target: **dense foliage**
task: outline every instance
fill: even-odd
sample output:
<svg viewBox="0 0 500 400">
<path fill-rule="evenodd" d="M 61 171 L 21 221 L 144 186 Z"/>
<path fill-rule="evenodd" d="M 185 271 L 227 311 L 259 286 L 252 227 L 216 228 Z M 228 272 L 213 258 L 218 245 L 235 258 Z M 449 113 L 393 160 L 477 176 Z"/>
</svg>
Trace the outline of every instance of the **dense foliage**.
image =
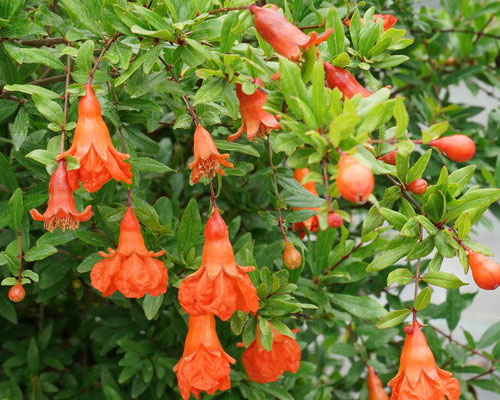
<svg viewBox="0 0 500 400">
<path fill-rule="evenodd" d="M 217 320 L 217 332 L 225 351 L 238 361 L 231 367 L 231 389 L 202 398 L 306 400 L 367 398 L 365 362 L 369 362 L 385 384 L 396 374 L 404 336 L 403 327 L 418 310 L 418 320 L 431 326 L 423 329 L 438 364 L 460 381 L 463 399 L 475 399 L 477 387 L 500 393 L 500 323 L 493 324 L 479 340 L 465 332 L 467 343 L 456 342 L 452 335 L 432 327 L 433 321 L 444 318 L 451 333 L 460 328 L 460 313 L 474 300 L 474 294 L 460 294 L 461 279 L 440 269 L 443 258 L 457 257 L 468 272 L 467 248 L 492 257 L 486 246 L 468 240 L 477 223 L 490 224 L 483 215 L 488 208 L 500 219 L 500 148 L 498 144 L 500 109 L 490 111 L 486 127 L 473 118 L 483 110 L 450 95 L 452 86 L 464 83 L 472 93 L 500 88 L 500 7 L 497 1 L 442 0 L 442 10 L 417 6 L 408 0 L 381 1 L 275 0 L 288 19 L 306 32 L 334 30 L 326 41 L 304 51 L 299 61 L 279 56 L 256 31 L 248 0 L 5 0 L 0 2 L 0 150 L 0 270 L 3 280 L 0 292 L 0 399 L 180 399 L 173 367 L 182 355 L 188 320 L 177 299 L 179 282 L 200 266 L 203 228 L 212 209 L 208 179 L 190 184 L 195 119 L 211 133 L 220 152 L 229 154 L 233 166 L 213 180 L 217 204 L 227 225 L 238 265 L 257 267 L 249 274 L 261 302 L 257 316 L 237 311 L 228 322 Z M 95 215 L 76 230 L 48 232 L 28 215 L 31 209 L 46 210 L 49 177 L 56 169 L 62 131 L 66 149 L 72 143 L 79 101 L 90 75 L 115 147 L 129 154 L 134 177 L 131 186 L 112 180 L 92 194 L 81 188 L 74 192 L 78 211 L 91 204 Z M 117 292 L 105 298 L 90 285 L 89 271 L 101 258 L 96 252 L 116 247 L 120 222 L 127 205 L 127 188 L 149 250 L 167 252 L 159 257 L 168 268 L 169 282 L 166 294 L 130 300 Z M 285 336 L 298 327 L 297 339 L 302 349 L 301 369 L 271 384 L 250 382 L 242 366 L 240 341 L 248 347 L 258 331 L 264 346 L 270 346 L 273 334 L 266 321 Z M 236 85 L 248 96 L 258 90 L 254 78 L 261 78 L 268 97 L 265 110 L 279 116 L 281 128 L 271 130 L 269 139 L 226 141 L 242 125 Z M 340 198 L 336 182 L 340 152 L 348 152 L 375 173 L 375 187 L 367 202 L 358 204 Z M 457 164 L 429 145 L 432 140 L 453 134 L 466 134 L 475 141 L 476 151 L 473 160 Z M 338 89 L 326 88 L 323 61 L 352 72 L 373 95 L 348 98 Z M 300 269 L 286 269 L 281 259 L 284 246 L 278 209 L 282 214 L 286 236 L 304 256 Z M 319 229 L 301 239 L 291 225 L 318 214 Z M 21 267 L 26 297 L 21 303 L 10 303 L 6 293 L 16 281 Z M 319 196 L 305 190 L 293 177 L 293 169 L 310 168 L 303 182 L 315 182 Z M 399 20 L 393 29 L 371 20 L 374 13 L 394 14 Z M 424 177 L 430 185 L 424 195 L 412 194 L 405 185 Z M 400 295 L 406 286 L 414 287 L 416 275 L 421 290 L 415 301 L 402 301 Z M 433 286 L 449 289 L 445 303 L 432 303 Z M 332 207 L 344 219 L 341 228 L 331 228 L 327 220 Z M 379 161 L 378 157 L 398 148 L 397 166 Z M 77 158 L 66 158 L 69 170 L 79 169 Z M 479 366 L 469 360 L 478 355 L 484 360 Z"/>
</svg>

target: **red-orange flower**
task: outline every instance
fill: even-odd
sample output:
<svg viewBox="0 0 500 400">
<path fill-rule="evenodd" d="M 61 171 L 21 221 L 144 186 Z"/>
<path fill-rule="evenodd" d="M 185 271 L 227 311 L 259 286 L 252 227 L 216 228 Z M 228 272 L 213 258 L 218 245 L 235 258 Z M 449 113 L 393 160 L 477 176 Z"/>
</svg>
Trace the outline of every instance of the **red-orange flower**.
<svg viewBox="0 0 500 400">
<path fill-rule="evenodd" d="M 122 181 L 128 184 L 132 183 L 131 165 L 122 160 L 129 159 L 129 155 L 118 152 L 113 145 L 106 124 L 102 118 L 100 105 L 92 89 L 92 84 L 85 84 L 86 94 L 81 98 L 78 108 L 78 118 L 73 143 L 69 150 L 59 155 L 59 160 L 69 155 L 78 159 L 80 163 L 80 168 L 68 172 L 70 186 L 74 191 L 78 188 L 80 180 L 85 189 L 90 192 L 95 192 L 111 179 Z"/>
<path fill-rule="evenodd" d="M 140 298 L 146 294 L 157 296 L 166 292 L 168 280 L 167 270 L 164 263 L 154 258 L 163 255 L 166 251 L 153 252 L 147 250 L 141 233 L 139 221 L 129 206 L 120 224 L 120 234 L 117 250 L 108 249 L 109 254 L 98 252 L 104 259 L 95 264 L 90 274 L 92 287 L 102 292 L 105 297 L 117 291 L 121 292 L 126 298 Z"/>
<path fill-rule="evenodd" d="M 76 209 L 72 190 L 69 185 L 68 178 L 68 174 L 64 160 L 58 161 L 58 166 L 52 175 L 49 181 L 49 197 L 47 210 L 43 215 L 35 209 L 30 210 L 31 217 L 37 221 L 44 221 L 44 228 L 51 232 L 55 229 L 60 228 L 63 232 L 67 229 L 73 230 L 79 228 L 79 223 L 89 220 L 93 214 L 91 206 L 87 206 L 83 212 L 79 214 Z"/>
<path fill-rule="evenodd" d="M 324 66 L 326 73 L 327 86 L 332 89 L 337 88 L 343 93 L 344 97 L 351 98 L 355 96 L 356 94 L 360 94 L 364 97 L 370 97 L 373 93 L 368 90 L 361 85 L 356 79 L 353 74 L 346 70 L 332 65 L 327 62 L 324 62 Z"/>
<path fill-rule="evenodd" d="M 324 33 L 318 36 L 317 32 L 312 32 L 308 35 L 304 33 L 298 28 L 287 20 L 285 16 L 278 11 L 279 7 L 273 4 L 269 4 L 263 7 L 259 7 L 253 4 L 249 8 L 254 15 L 255 27 L 264 40 L 270 44 L 276 52 L 291 60 L 296 60 L 300 58 L 302 49 L 307 49 L 312 45 L 316 45 L 327 39 L 332 34 L 333 29 L 329 28 L 324 31 Z"/>
<path fill-rule="evenodd" d="M 373 16 L 373 22 L 376 22 L 380 20 L 383 22 L 383 31 L 387 30 L 391 28 L 396 24 L 398 20 L 394 15 L 390 14 L 376 14 L 374 15 Z M 345 25 L 349 27 L 351 22 L 350 19 L 348 19 L 344 21 Z M 364 24 L 364 20 L 365 19 L 361 18 L 361 23 Z"/>
<path fill-rule="evenodd" d="M 230 388 L 230 364 L 234 364 L 235 360 L 226 353 L 224 351 L 217 336 L 215 319 L 213 315 L 208 314 L 189 318 L 188 331 L 182 356 L 178 363 L 173 367 L 177 375 L 178 383 L 182 398 L 185 400 L 189 399 L 191 393 L 198 399 L 202 391 L 212 394 L 219 390 L 223 391 Z"/>
<path fill-rule="evenodd" d="M 257 312 L 259 305 L 256 290 L 247 273 L 256 269 L 251 266 L 240 266 L 236 264 L 233 248 L 229 240 L 228 228 L 216 208 L 208 220 L 204 232 L 205 240 L 200 268 L 195 272 L 184 279 L 179 288 L 178 294 L 179 302 L 189 316 L 198 316 L 208 313 L 214 314 L 223 320 L 229 319 L 236 309 L 245 312 Z"/>
<path fill-rule="evenodd" d="M 292 223 L 292 231 L 298 231 L 301 239 L 305 236 L 305 230 L 312 232 L 316 232 L 319 228 L 319 220 L 316 214 L 302 222 Z M 294 170 L 294 177 L 297 181 L 301 183 L 303 187 L 313 194 L 319 196 L 314 182 L 308 182 L 302 184 L 302 181 L 310 172 L 308 168 L 303 168 Z M 305 209 L 319 211 L 319 207 L 311 207 L 309 208 L 294 208 L 294 210 L 298 210 Z"/>
<path fill-rule="evenodd" d="M 191 179 L 192 183 L 196 183 L 204 176 L 212 180 L 216 174 L 225 175 L 221 165 L 226 167 L 233 168 L 233 164 L 226 159 L 229 158 L 229 154 L 220 154 L 214 142 L 210 133 L 199 124 L 196 128 L 194 136 L 194 161 L 188 165 L 191 170 L 192 168 Z"/>
<path fill-rule="evenodd" d="M 453 378 L 450 372 L 438 368 L 435 359 L 418 322 L 414 322 L 412 327 L 405 327 L 406 337 L 400 360 L 400 366 L 397 375 L 387 384 L 392 387 L 392 391 L 391 400 L 444 400 L 445 396 L 450 400 L 458 400 L 460 393 L 460 385 L 457 379 Z"/>
<path fill-rule="evenodd" d="M 250 95 L 248 95 L 243 92 L 241 84 L 236 84 L 236 91 L 240 106 L 240 110 L 242 122 L 241 126 L 236 133 L 228 137 L 228 141 L 231 142 L 236 140 L 246 131 L 248 140 L 254 140 L 259 137 L 266 138 L 271 129 L 279 129 L 280 125 L 275 116 L 265 111 L 263 108 L 267 100 L 267 94 L 257 88 L 254 93 Z M 263 87 L 263 83 L 260 79 L 256 79 L 255 83 L 261 87 Z"/>
<path fill-rule="evenodd" d="M 367 366 L 368 373 L 368 377 L 367 381 L 369 400 L 389 400 L 389 396 L 387 394 L 384 390 L 383 384 L 378 376 L 370 366 Z"/>
<path fill-rule="evenodd" d="M 265 350 L 261 343 L 259 330 L 257 330 L 257 336 L 250 346 L 243 352 L 242 358 L 242 362 L 246 372 L 250 380 L 259 383 L 275 382 L 286 371 L 296 373 L 300 367 L 301 351 L 300 347 L 295 339 L 289 337 L 281 334 L 271 327 L 273 331 L 273 342 L 271 351 Z"/>
</svg>

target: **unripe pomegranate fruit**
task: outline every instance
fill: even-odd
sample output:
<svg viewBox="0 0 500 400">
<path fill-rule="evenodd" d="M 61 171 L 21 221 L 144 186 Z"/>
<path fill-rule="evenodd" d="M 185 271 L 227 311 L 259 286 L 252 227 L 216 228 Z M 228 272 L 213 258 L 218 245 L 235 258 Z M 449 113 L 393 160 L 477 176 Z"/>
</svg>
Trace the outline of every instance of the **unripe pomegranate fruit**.
<svg viewBox="0 0 500 400">
<path fill-rule="evenodd" d="M 342 226 L 343 222 L 343 221 L 342 217 L 338 214 L 334 212 L 330 212 L 328 216 L 327 221 L 328 225 L 333 228 L 338 228 Z"/>
<path fill-rule="evenodd" d="M 495 290 L 500 284 L 500 265 L 495 261 L 481 254 L 471 251 L 468 254 L 469 264 L 472 271 L 473 279 L 480 288 L 487 290 Z"/>
<path fill-rule="evenodd" d="M 384 155 L 379 157 L 379 160 L 383 161 L 385 163 L 392 165 L 396 165 L 396 161 L 397 151 L 396 149 L 388 153 L 384 154 Z"/>
<path fill-rule="evenodd" d="M 285 266 L 290 269 L 296 269 L 301 266 L 302 262 L 302 256 L 300 252 L 294 247 L 293 243 L 286 241 L 284 250 L 282 255 L 282 259 Z"/>
<path fill-rule="evenodd" d="M 365 202 L 373 191 L 374 185 L 374 179 L 372 171 L 367 167 L 345 153 L 342 153 L 339 165 L 339 169 L 337 179 L 337 187 L 342 197 L 351 202 Z"/>
<path fill-rule="evenodd" d="M 444 137 L 429 142 L 429 145 L 436 148 L 440 150 L 448 156 L 452 161 L 459 162 L 464 162 L 470 160 L 474 156 L 475 152 L 475 145 L 472 139 L 466 135 L 458 134 Z"/>
<path fill-rule="evenodd" d="M 389 400 L 389 396 L 387 394 L 384 390 L 382 382 L 372 368 L 368 365 L 368 377 L 367 381 L 369 400 Z"/>
<path fill-rule="evenodd" d="M 406 189 L 410 191 L 415 194 L 420 195 L 424 194 L 427 190 L 428 186 L 427 181 L 424 179 L 420 178 L 413 181 L 407 185 L 406 184 Z"/>
<path fill-rule="evenodd" d="M 8 298 L 13 302 L 17 302 L 15 303 L 22 301 L 25 297 L 25 290 L 23 286 L 19 283 L 18 283 L 13 286 L 10 289 L 8 293 Z"/>
</svg>

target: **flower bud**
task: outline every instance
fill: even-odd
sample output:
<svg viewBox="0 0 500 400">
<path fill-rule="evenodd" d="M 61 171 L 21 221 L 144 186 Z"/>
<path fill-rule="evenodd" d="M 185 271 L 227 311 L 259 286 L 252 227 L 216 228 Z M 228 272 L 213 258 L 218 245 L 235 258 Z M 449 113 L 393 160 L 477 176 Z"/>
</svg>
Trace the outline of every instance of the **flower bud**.
<svg viewBox="0 0 500 400">
<path fill-rule="evenodd" d="M 285 248 L 282 255 L 282 259 L 285 266 L 290 269 L 296 269 L 300 267 L 302 263 L 302 256 L 300 252 L 294 247 L 293 243 L 286 241 L 285 244 Z"/>
<path fill-rule="evenodd" d="M 8 293 L 8 298 L 13 302 L 17 302 L 15 303 L 22 301 L 25 297 L 25 290 L 23 286 L 19 283 L 18 283 L 13 286 L 10 289 Z"/>
<path fill-rule="evenodd" d="M 475 152 L 475 145 L 472 139 L 466 135 L 458 134 L 444 137 L 429 142 L 429 145 L 438 149 L 447 155 L 452 161 L 459 162 L 464 162 L 470 160 L 474 156 Z"/>
<path fill-rule="evenodd" d="M 385 163 L 392 165 L 396 165 L 396 161 L 397 151 L 396 149 L 390 152 L 385 154 L 382 156 L 381 156 L 377 158 Z"/>
<path fill-rule="evenodd" d="M 474 280 L 479 287 L 486 290 L 495 290 L 500 284 L 500 265 L 495 261 L 481 254 L 471 251 L 468 254 L 469 263 Z"/>
<path fill-rule="evenodd" d="M 406 189 L 410 191 L 415 194 L 420 195 L 424 194 L 427 191 L 428 185 L 426 180 L 421 178 L 413 181 L 407 185 L 406 184 Z"/>
<path fill-rule="evenodd" d="M 342 217 L 338 214 L 334 212 L 330 212 L 332 213 L 329 213 L 327 220 L 328 225 L 333 228 L 338 228 L 342 226 L 343 222 L 343 221 Z"/>
<path fill-rule="evenodd" d="M 339 169 L 337 179 L 337 187 L 342 197 L 351 202 L 357 203 L 361 203 L 366 201 L 372 192 L 374 187 L 374 179 L 372 171 L 366 166 L 360 163 L 352 157 L 344 153 L 342 153 L 339 165 Z"/>
<path fill-rule="evenodd" d="M 369 399 L 367 400 L 389 400 L 389 397 L 385 391 L 382 383 L 380 379 L 373 369 L 369 365 L 367 368 L 368 372 L 368 376 L 367 383 Z"/>
</svg>

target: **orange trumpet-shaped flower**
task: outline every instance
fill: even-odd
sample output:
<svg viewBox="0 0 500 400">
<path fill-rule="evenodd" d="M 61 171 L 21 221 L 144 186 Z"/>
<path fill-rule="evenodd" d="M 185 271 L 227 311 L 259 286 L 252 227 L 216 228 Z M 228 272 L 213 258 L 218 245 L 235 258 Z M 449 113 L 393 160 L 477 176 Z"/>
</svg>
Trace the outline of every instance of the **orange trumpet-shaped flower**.
<svg viewBox="0 0 500 400">
<path fill-rule="evenodd" d="M 383 22 L 383 31 L 387 30 L 391 28 L 396 24 L 398 20 L 394 15 L 390 14 L 374 14 L 373 17 L 373 22 L 376 22 L 380 20 Z M 348 19 L 344 21 L 345 25 L 349 27 L 351 22 L 350 19 Z M 364 20 L 365 19 L 361 18 L 361 23 L 364 24 Z"/>
<path fill-rule="evenodd" d="M 384 390 L 383 384 L 378 376 L 370 366 L 367 366 L 368 373 L 368 377 L 367 381 L 369 400 L 389 400 L 389 396 L 387 394 Z"/>
<path fill-rule="evenodd" d="M 113 145 L 106 124 L 102 118 L 100 105 L 92 89 L 92 84 L 85 84 L 86 94 L 81 98 L 78 108 L 78 118 L 72 147 L 57 157 L 61 159 L 69 155 L 78 159 L 80 163 L 80 168 L 68 172 L 70 185 L 73 190 L 77 189 L 80 181 L 85 189 L 90 192 L 95 192 L 111 179 L 122 181 L 128 184 L 132 183 L 131 165 L 122 160 L 129 159 L 129 155 L 118 152 Z"/>
<path fill-rule="evenodd" d="M 257 88 L 253 94 L 248 95 L 243 92 L 241 84 L 236 84 L 236 90 L 237 96 L 239 100 L 242 122 L 241 126 L 236 133 L 228 137 L 228 141 L 231 142 L 236 140 L 245 132 L 247 133 L 247 137 L 250 141 L 260 137 L 266 138 L 271 129 L 279 129 L 280 125 L 275 116 L 263 110 L 263 107 L 267 100 L 267 94 Z M 260 79 L 256 79 L 255 83 L 261 87 L 263 87 L 263 83 Z"/>
<path fill-rule="evenodd" d="M 500 264 L 493 260 L 488 258 L 482 254 L 471 251 L 468 254 L 469 263 L 472 271 L 473 279 L 480 288 L 487 290 L 495 290 L 500 284 Z"/>
<path fill-rule="evenodd" d="M 275 382 L 286 370 L 294 374 L 300 369 L 301 350 L 299 345 L 296 340 L 287 336 L 281 334 L 271 327 L 273 331 L 273 342 L 271 351 L 265 350 L 261 343 L 259 330 L 257 330 L 257 336 L 250 346 L 242 353 L 242 362 L 246 372 L 250 380 L 259 383 Z"/>
<path fill-rule="evenodd" d="M 146 294 L 157 296 L 166 292 L 168 280 L 167 270 L 164 263 L 154 258 L 163 255 L 166 251 L 153 252 L 147 250 L 141 233 L 139 221 L 133 212 L 130 206 L 125 213 L 120 225 L 120 232 L 117 250 L 108 249 L 109 254 L 98 252 L 104 259 L 95 264 L 90 273 L 92 287 L 102 292 L 103 297 L 109 296 L 116 291 L 121 292 L 126 298 L 141 298 Z"/>
<path fill-rule="evenodd" d="M 319 220 L 316 214 L 302 222 L 292 223 L 292 231 L 298 231 L 301 239 L 305 236 L 305 230 L 312 232 L 316 232 L 319 228 Z M 310 172 L 308 168 L 303 168 L 294 170 L 294 178 L 306 189 L 314 195 L 319 196 L 314 182 L 309 182 L 302 184 L 302 181 Z M 311 210 L 319 211 L 319 207 L 312 207 L 310 208 L 294 208 L 294 210 L 308 209 Z"/>
<path fill-rule="evenodd" d="M 438 149 L 447 155 L 452 161 L 459 162 L 465 162 L 469 160 L 474 157 L 475 151 L 475 144 L 473 140 L 469 137 L 465 135 L 461 134 L 455 134 L 430 141 L 429 145 Z"/>
<path fill-rule="evenodd" d="M 178 383 L 182 398 L 185 400 L 189 399 L 191 393 L 198 399 L 202 391 L 212 394 L 219 390 L 223 391 L 230 388 L 230 364 L 234 364 L 235 360 L 226 353 L 224 351 L 217 336 L 215 319 L 213 315 L 208 314 L 189 318 L 188 329 L 188 333 L 185 342 L 184 351 L 182 356 L 178 363 L 173 367 L 177 375 Z"/>
<path fill-rule="evenodd" d="M 438 368 L 432 352 L 428 345 L 425 335 L 421 332 L 419 322 L 414 322 L 412 327 L 405 327 L 406 337 L 400 360 L 400 366 L 397 375 L 387 384 L 392 387 L 392 391 L 391 400 L 444 400 L 445 396 L 450 400 L 458 400 L 460 393 L 460 385 L 457 379 L 453 378 L 450 372 Z"/>
<path fill-rule="evenodd" d="M 287 20 L 285 16 L 278 11 L 279 7 L 273 4 L 268 4 L 267 6 L 261 7 L 252 4 L 249 8 L 254 15 L 255 27 L 264 40 L 270 44 L 276 52 L 291 60 L 296 60 L 300 58 L 302 49 L 307 49 L 312 45 L 316 45 L 326 40 L 332 34 L 333 29 L 329 28 L 325 30 L 323 34 L 319 35 L 315 32 L 311 32 L 310 35 L 305 34 L 298 28 Z"/>
<path fill-rule="evenodd" d="M 245 312 L 256 312 L 260 306 L 256 290 L 247 273 L 256 269 L 251 266 L 240 266 L 236 264 L 233 248 L 229 240 L 228 229 L 217 208 L 207 221 L 204 234 L 205 242 L 203 248 L 201 265 L 198 270 L 184 279 L 180 285 L 178 293 L 179 302 L 189 316 L 198 316 L 208 313 L 214 314 L 223 320 L 228 320 L 237 309 Z"/>
<path fill-rule="evenodd" d="M 79 223 L 89 220 L 93 214 L 91 206 L 87 206 L 83 212 L 79 214 L 76 209 L 72 190 L 69 185 L 68 178 L 68 172 L 65 165 L 65 161 L 59 160 L 57 168 L 52 175 L 49 182 L 49 197 L 47 210 L 43 215 L 35 209 L 30 210 L 31 217 L 37 221 L 44 221 L 44 228 L 51 232 L 55 229 L 60 228 L 63 232 L 67 229 L 73 230 L 79 228 Z"/>
<path fill-rule="evenodd" d="M 374 179 L 372 171 L 354 158 L 344 153 L 342 153 L 338 167 L 337 186 L 342 197 L 351 202 L 365 202 L 373 191 L 374 185 Z"/>
<path fill-rule="evenodd" d="M 327 86 L 332 89 L 337 88 L 341 91 L 343 95 L 349 99 L 353 97 L 357 94 L 360 94 L 364 97 L 368 97 L 374 94 L 362 86 L 350 72 L 344 69 L 334 66 L 327 62 L 324 62 L 324 66 L 326 73 Z"/>
<path fill-rule="evenodd" d="M 226 159 L 229 158 L 229 154 L 220 154 L 214 142 L 210 133 L 199 124 L 196 128 L 194 136 L 194 161 L 188 165 L 191 170 L 192 168 L 191 179 L 192 183 L 196 183 L 204 176 L 211 180 L 217 173 L 223 176 L 225 174 L 220 166 L 222 165 L 226 167 L 233 168 L 233 164 Z"/>
</svg>

